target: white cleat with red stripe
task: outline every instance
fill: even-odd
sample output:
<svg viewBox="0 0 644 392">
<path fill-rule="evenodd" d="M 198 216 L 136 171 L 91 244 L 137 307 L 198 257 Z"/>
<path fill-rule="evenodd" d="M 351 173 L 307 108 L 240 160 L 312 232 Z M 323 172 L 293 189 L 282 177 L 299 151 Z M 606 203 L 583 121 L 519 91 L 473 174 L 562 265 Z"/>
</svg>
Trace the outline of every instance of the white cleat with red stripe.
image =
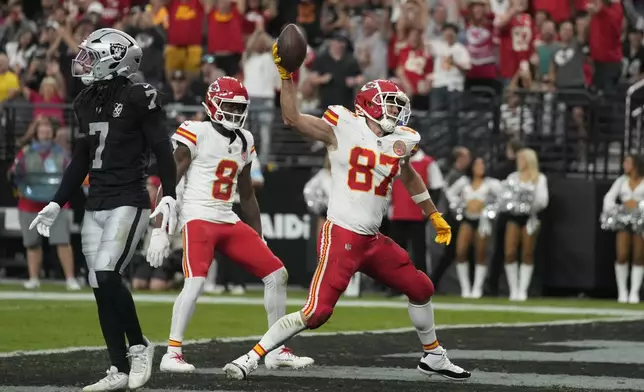
<svg viewBox="0 0 644 392">
<path fill-rule="evenodd" d="M 164 372 L 183 373 L 190 373 L 195 371 L 195 366 L 186 362 L 183 355 L 178 353 L 171 352 L 167 352 L 162 358 L 160 365 L 160 371 Z"/>
<path fill-rule="evenodd" d="M 314 360 L 309 357 L 301 357 L 293 354 L 292 350 L 286 347 L 282 347 L 274 350 L 266 355 L 265 360 L 265 364 L 266 368 L 271 370 L 281 368 L 300 369 L 308 367 L 314 364 Z"/>
</svg>

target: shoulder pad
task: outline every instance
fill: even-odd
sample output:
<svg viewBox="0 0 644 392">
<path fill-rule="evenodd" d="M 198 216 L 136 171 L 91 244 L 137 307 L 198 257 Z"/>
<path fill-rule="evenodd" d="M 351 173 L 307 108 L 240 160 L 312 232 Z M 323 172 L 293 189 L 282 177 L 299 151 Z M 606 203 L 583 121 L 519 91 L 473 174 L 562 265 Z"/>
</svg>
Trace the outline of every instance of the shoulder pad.
<svg viewBox="0 0 644 392">
<path fill-rule="evenodd" d="M 324 113 L 323 118 L 328 124 L 334 127 L 338 125 L 342 121 L 350 121 L 353 119 L 358 117 L 355 113 L 340 105 L 330 105 Z"/>
<path fill-rule="evenodd" d="M 411 143 L 416 143 L 420 142 L 420 134 L 412 128 L 405 126 L 396 126 L 393 134 L 398 138 L 402 139 L 406 142 Z"/>
<path fill-rule="evenodd" d="M 130 92 L 130 101 L 138 108 L 147 112 L 154 112 L 163 108 L 160 98 L 161 95 L 155 87 L 146 83 L 137 83 L 129 86 Z"/>
</svg>

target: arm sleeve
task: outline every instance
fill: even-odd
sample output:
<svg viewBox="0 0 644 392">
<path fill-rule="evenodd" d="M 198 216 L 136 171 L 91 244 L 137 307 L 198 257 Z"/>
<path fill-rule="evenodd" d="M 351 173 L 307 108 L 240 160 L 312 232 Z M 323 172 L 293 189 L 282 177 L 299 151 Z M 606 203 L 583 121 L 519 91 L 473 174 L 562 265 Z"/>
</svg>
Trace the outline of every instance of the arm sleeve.
<svg viewBox="0 0 644 392">
<path fill-rule="evenodd" d="M 541 211 L 547 207 L 549 203 L 549 195 L 546 176 L 540 175 L 537 185 L 535 195 L 534 206 L 537 212 Z"/>
<path fill-rule="evenodd" d="M 621 188 L 624 177 L 620 176 L 613 184 L 610 189 L 606 194 L 603 200 L 603 211 L 606 212 L 613 208 L 617 205 L 617 196 L 618 198 L 620 188 Z"/>
<path fill-rule="evenodd" d="M 165 196 L 169 196 L 176 199 L 176 165 L 174 160 L 172 144 L 166 126 L 165 119 L 165 113 L 162 109 L 162 105 L 158 98 L 158 91 L 148 84 L 134 85 L 132 98 L 134 102 L 138 107 L 142 120 L 142 130 L 149 145 L 157 160 L 158 173 L 163 189 Z"/>
<path fill-rule="evenodd" d="M 429 187 L 431 190 L 440 189 L 444 188 L 446 184 L 444 178 L 437 162 L 433 161 L 429 166 L 428 169 Z"/>
<path fill-rule="evenodd" d="M 84 137 L 77 138 L 77 140 L 73 156 L 69 165 L 65 171 L 58 190 L 51 201 L 56 203 L 62 207 L 68 202 L 74 190 L 80 188 L 84 181 L 88 173 L 90 164 L 90 160 L 89 141 Z"/>
</svg>

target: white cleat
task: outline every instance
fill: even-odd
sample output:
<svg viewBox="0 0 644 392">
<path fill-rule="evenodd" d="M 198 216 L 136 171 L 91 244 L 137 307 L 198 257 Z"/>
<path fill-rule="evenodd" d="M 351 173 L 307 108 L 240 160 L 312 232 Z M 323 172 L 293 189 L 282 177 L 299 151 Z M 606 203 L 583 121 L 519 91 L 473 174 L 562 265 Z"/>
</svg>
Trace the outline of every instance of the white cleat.
<svg viewBox="0 0 644 392">
<path fill-rule="evenodd" d="M 82 391 L 91 392 L 96 392 L 109 391 L 122 390 L 127 388 L 128 384 L 128 374 L 121 372 L 119 372 L 117 368 L 112 365 L 108 371 L 107 369 L 107 376 L 100 380 L 94 384 L 84 387 Z"/>
<path fill-rule="evenodd" d="M 240 296 L 245 294 L 246 293 L 245 288 L 241 285 L 232 285 L 230 288 L 230 293 L 231 295 Z"/>
<path fill-rule="evenodd" d="M 213 283 L 209 282 L 204 285 L 204 292 L 211 294 L 219 295 L 223 294 L 226 290 L 226 287 L 222 285 L 217 285 Z"/>
<path fill-rule="evenodd" d="M 307 357 L 301 357 L 294 354 L 291 349 L 284 347 L 277 349 L 267 354 L 265 358 L 265 365 L 267 369 L 289 368 L 294 369 L 299 369 L 308 367 L 314 364 L 314 359 Z"/>
<path fill-rule="evenodd" d="M 631 304 L 638 304 L 640 301 L 640 297 L 638 292 L 632 291 L 629 296 L 628 299 L 628 303 Z"/>
<path fill-rule="evenodd" d="M 620 292 L 618 296 L 618 303 L 628 303 L 628 297 L 629 297 L 627 292 Z"/>
<path fill-rule="evenodd" d="M 152 369 L 154 353 L 154 346 L 144 336 L 147 346 L 141 345 L 130 346 L 128 355 L 131 359 L 131 369 L 129 374 L 128 389 L 136 389 L 142 387 L 150 378 Z"/>
<path fill-rule="evenodd" d="M 223 369 L 225 373 L 227 378 L 241 380 L 246 379 L 253 371 L 257 369 L 258 365 L 257 361 L 249 356 L 250 355 L 246 354 L 231 362 L 225 365 Z"/>
<path fill-rule="evenodd" d="M 28 279 L 23 285 L 24 288 L 28 290 L 35 290 L 40 288 L 40 283 L 39 279 Z"/>
<path fill-rule="evenodd" d="M 73 278 L 69 278 L 66 282 L 66 289 L 69 291 L 77 291 L 81 290 L 81 287 L 78 282 L 77 279 Z"/>
<path fill-rule="evenodd" d="M 184 361 L 184 355 L 172 352 L 167 352 L 162 358 L 160 365 L 160 371 L 164 372 L 181 373 L 190 373 L 195 371 L 195 366 Z"/>
<path fill-rule="evenodd" d="M 453 364 L 447 357 L 446 350 L 441 347 L 439 347 L 436 353 L 432 353 L 426 352 L 421 359 L 419 364 L 416 369 L 423 374 L 431 376 L 432 375 L 437 374 L 451 380 L 462 381 L 471 378 L 471 373 L 458 366 Z"/>
</svg>

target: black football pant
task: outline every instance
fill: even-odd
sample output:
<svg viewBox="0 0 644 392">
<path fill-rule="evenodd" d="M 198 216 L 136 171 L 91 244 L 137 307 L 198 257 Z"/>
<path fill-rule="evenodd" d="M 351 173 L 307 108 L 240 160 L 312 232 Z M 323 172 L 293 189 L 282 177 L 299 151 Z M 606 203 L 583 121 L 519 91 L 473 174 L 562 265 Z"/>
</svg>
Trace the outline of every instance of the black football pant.
<svg viewBox="0 0 644 392">
<path fill-rule="evenodd" d="M 120 372 L 129 373 L 129 363 L 127 357 L 126 337 L 130 346 L 146 344 L 141 329 L 131 293 L 122 281 L 121 276 L 132 258 L 138 244 L 148 226 L 150 210 L 127 206 L 123 206 L 112 210 L 98 211 L 85 211 L 81 235 L 83 251 L 86 259 L 89 274 L 88 279 L 96 300 L 100 324 L 112 366 L 116 367 Z"/>
</svg>

